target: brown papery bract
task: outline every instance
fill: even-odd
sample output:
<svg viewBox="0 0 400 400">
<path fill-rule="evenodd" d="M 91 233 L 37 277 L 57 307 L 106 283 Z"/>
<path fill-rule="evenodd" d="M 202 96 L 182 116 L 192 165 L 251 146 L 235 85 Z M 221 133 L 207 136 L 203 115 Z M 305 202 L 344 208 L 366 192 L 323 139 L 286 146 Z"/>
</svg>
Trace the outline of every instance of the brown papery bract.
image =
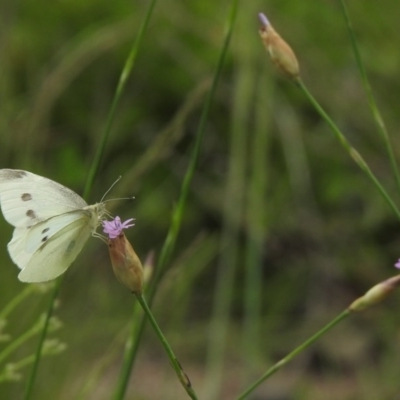
<svg viewBox="0 0 400 400">
<path fill-rule="evenodd" d="M 289 78 L 294 79 L 298 78 L 300 71 L 298 62 L 296 56 L 291 48 L 281 37 L 274 29 L 271 24 L 269 24 L 262 27 L 259 31 L 262 40 L 266 48 L 270 55 L 272 61 L 279 71 L 284 75 Z"/>
<path fill-rule="evenodd" d="M 127 287 L 132 292 L 139 295 L 142 291 L 143 283 L 143 268 L 140 260 L 133 249 L 129 241 L 128 241 L 122 232 L 118 237 L 108 240 L 109 252 L 113 269 L 118 281 Z"/>
<path fill-rule="evenodd" d="M 349 311 L 362 311 L 368 308 L 378 304 L 387 298 L 396 289 L 400 286 L 400 275 L 397 275 L 374 286 L 370 289 L 361 297 L 355 300 L 349 307 Z"/>
</svg>

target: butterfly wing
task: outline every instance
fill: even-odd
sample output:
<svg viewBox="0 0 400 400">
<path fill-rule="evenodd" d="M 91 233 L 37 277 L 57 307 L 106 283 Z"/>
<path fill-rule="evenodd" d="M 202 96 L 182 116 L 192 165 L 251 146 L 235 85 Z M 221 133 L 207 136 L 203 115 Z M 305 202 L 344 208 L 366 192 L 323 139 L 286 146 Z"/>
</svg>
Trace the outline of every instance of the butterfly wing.
<svg viewBox="0 0 400 400">
<path fill-rule="evenodd" d="M 88 215 L 81 211 L 78 211 L 67 215 L 61 215 L 50 219 L 51 222 L 45 221 L 27 232 L 24 237 L 15 239 L 14 235 L 12 240 L 9 244 L 9 251 L 12 259 L 22 270 L 17 278 L 24 282 L 41 282 L 54 279 L 63 273 L 77 257 L 92 232 Z M 52 227 L 48 230 L 49 236 L 44 242 L 41 232 L 46 228 L 46 223 Z M 56 225 L 60 229 L 53 229 Z M 18 265 L 17 260 L 22 263 Z"/>
<path fill-rule="evenodd" d="M 29 230 L 28 228 L 23 227 L 21 228 L 15 228 L 13 234 L 12 240 L 8 244 L 8 249 L 10 256 L 12 260 L 20 269 L 24 268 L 27 264 L 32 255 L 32 254 L 26 252 L 25 249 L 26 236 Z"/>
<path fill-rule="evenodd" d="M 12 225 L 18 228 L 32 226 L 39 222 L 58 215 L 87 207 L 87 204 L 81 197 L 71 190 L 60 184 L 51 180 L 23 170 L 0 169 L 0 203 L 5 219 Z"/>
<path fill-rule="evenodd" d="M 69 189 L 53 181 L 26 171 L 6 169 L 0 169 L 0 204 L 6 220 L 15 227 L 12 239 L 8 245 L 8 249 L 11 257 L 21 270 L 19 280 L 26 282 L 40 282 L 53 279 L 62 274 L 75 259 L 83 247 L 88 238 L 98 225 L 104 212 L 104 204 L 102 203 L 90 206 L 78 195 Z"/>
<path fill-rule="evenodd" d="M 41 249 L 40 248 L 45 246 L 47 241 L 51 240 L 59 234 L 63 229 L 69 225 L 73 225 L 78 219 L 83 224 L 89 225 L 89 231 L 91 226 L 90 222 L 91 214 L 85 210 L 76 210 L 56 216 L 40 222 L 31 227 L 25 237 L 25 251 L 28 253 L 33 253 Z"/>
</svg>

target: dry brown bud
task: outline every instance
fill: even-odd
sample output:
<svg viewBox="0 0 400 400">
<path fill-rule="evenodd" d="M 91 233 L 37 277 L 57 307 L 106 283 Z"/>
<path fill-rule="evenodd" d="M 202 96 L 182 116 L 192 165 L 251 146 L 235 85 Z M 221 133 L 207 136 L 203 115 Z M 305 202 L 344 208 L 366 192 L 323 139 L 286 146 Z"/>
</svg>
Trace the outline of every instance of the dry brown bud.
<svg viewBox="0 0 400 400">
<path fill-rule="evenodd" d="M 362 311 L 377 304 L 381 302 L 389 296 L 400 284 L 400 275 L 396 276 L 388 279 L 374 286 L 366 292 L 364 296 L 360 297 L 351 304 L 348 309 L 351 311 Z"/>
<path fill-rule="evenodd" d="M 141 293 L 143 284 L 143 268 L 140 260 L 133 249 L 131 245 L 122 232 L 117 237 L 108 239 L 109 252 L 113 269 L 118 281 L 127 287 L 132 293 Z"/>
<path fill-rule="evenodd" d="M 291 48 L 274 29 L 264 14 L 260 14 L 259 16 L 263 25 L 259 31 L 260 35 L 273 63 L 283 75 L 292 79 L 298 78 L 299 74 L 299 65 L 296 56 Z"/>
</svg>

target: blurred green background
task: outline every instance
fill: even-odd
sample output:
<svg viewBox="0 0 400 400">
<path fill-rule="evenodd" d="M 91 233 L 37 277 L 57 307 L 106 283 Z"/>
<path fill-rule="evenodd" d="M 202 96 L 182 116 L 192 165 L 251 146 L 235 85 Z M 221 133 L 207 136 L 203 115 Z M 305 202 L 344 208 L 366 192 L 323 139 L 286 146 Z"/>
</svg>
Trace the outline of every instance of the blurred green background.
<svg viewBox="0 0 400 400">
<path fill-rule="evenodd" d="M 257 12 L 264 11 L 275 27 L 294 49 L 300 62 L 303 80 L 361 154 L 396 201 L 399 197 L 383 144 L 377 134 L 359 78 L 338 1 L 241 2 L 228 57 L 214 101 L 171 268 L 161 285 L 153 308 L 156 317 L 197 390 L 203 399 L 232 399 L 273 363 L 324 325 L 371 286 L 396 273 L 392 265 L 400 257 L 398 221 L 297 88 L 274 71 L 259 38 Z M 58 0 L 0 2 L 0 168 L 24 169 L 48 177 L 82 194 L 84 183 L 104 127 L 121 69 L 149 3 L 142 1 Z M 136 196 L 134 201 L 110 202 L 110 211 L 124 219 L 135 217 L 136 226 L 126 233 L 143 262 L 151 250 L 157 256 L 164 241 L 188 162 L 204 99 L 209 89 L 221 49 L 230 1 L 160 1 L 156 6 L 134 68 L 118 110 L 90 203 L 98 201 L 119 175 L 123 177 L 108 197 Z M 68 345 L 66 352 L 42 359 L 34 399 L 110 399 L 116 384 L 134 298 L 113 276 L 105 244 L 92 238 L 64 278 L 56 314 L 64 326 L 52 335 Z M 345 321 L 254 393 L 252 399 L 395 399 L 400 391 L 398 375 L 400 341 L 398 294 L 381 306 Z M 399 2 L 384 0 L 380 2 L 348 2 L 361 53 L 395 149 L 399 149 L 400 40 L 398 34 Z M 129 388 L 128 399 L 186 399 L 152 330 L 147 327 Z M 222 270 L 234 277 L 229 307 L 230 314 L 220 392 L 214 397 L 206 392 L 210 384 L 210 346 L 217 332 L 209 325 L 224 276 Z M 0 304 L 6 305 L 24 288 L 5 249 L 13 228 L 0 218 L 0 257 L 2 269 Z M 15 338 L 27 330 L 48 305 L 48 294 L 38 294 L 21 304 L 7 321 L 6 333 Z M 29 367 L 18 382 L 3 382 L 0 386 L 0 399 L 21 399 Z M 35 352 L 36 337 L 8 358 L 11 363 Z M 80 397 L 80 392 L 99 368 L 98 380 Z M 258 286 L 245 284 L 251 265 Z"/>
</svg>

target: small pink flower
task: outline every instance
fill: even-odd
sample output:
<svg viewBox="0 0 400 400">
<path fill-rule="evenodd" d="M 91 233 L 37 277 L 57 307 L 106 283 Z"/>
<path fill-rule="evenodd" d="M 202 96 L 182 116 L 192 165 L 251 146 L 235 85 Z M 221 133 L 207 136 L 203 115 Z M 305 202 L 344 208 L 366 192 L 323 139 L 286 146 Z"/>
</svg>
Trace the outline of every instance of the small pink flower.
<svg viewBox="0 0 400 400">
<path fill-rule="evenodd" d="M 394 266 L 399 269 L 400 269 L 400 258 Z"/>
<path fill-rule="evenodd" d="M 103 228 L 103 232 L 107 234 L 109 234 L 108 235 L 110 239 L 114 239 L 118 237 L 122 232 L 123 230 L 128 228 L 134 226 L 134 224 L 128 224 L 135 219 L 132 219 L 134 218 L 129 219 L 124 222 L 121 222 L 120 216 L 116 216 L 114 220 L 110 221 L 105 220 L 102 222 Z"/>
</svg>

